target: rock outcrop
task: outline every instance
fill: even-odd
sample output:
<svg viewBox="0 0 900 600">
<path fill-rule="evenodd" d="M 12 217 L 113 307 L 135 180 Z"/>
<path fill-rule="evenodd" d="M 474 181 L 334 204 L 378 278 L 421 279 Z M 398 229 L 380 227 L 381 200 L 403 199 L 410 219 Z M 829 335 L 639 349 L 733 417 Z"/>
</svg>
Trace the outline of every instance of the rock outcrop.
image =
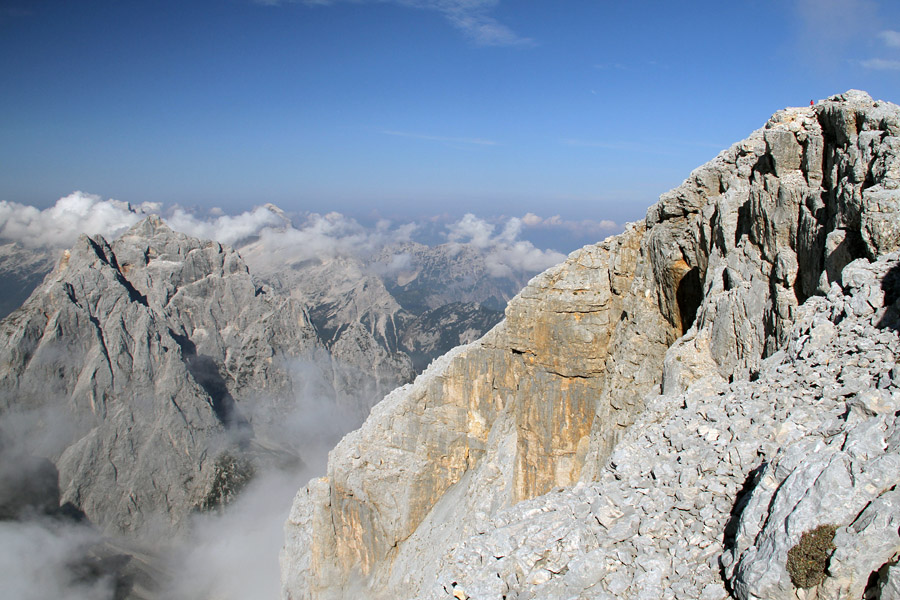
<svg viewBox="0 0 900 600">
<path fill-rule="evenodd" d="M 501 511 L 440 559 L 439 578 L 420 598 L 474 597 L 565 598 L 635 598 L 724 599 L 732 592 L 739 598 L 796 598 L 787 568 L 787 554 L 804 533 L 826 523 L 844 525 L 834 540 L 853 561 L 856 590 L 837 577 L 836 560 L 832 557 L 825 585 L 850 593 L 823 596 L 831 598 L 859 598 L 871 575 L 891 560 L 897 530 L 858 535 L 854 528 L 864 507 L 880 515 L 875 529 L 897 518 L 896 508 L 883 509 L 897 478 L 897 450 L 884 442 L 892 432 L 883 423 L 892 420 L 900 397 L 895 365 L 900 353 L 897 298 L 880 290 L 883 277 L 900 269 L 896 252 L 870 265 L 864 260 L 853 262 L 843 273 L 865 284 L 835 285 L 826 297 L 816 297 L 798 308 L 786 348 L 763 360 L 754 379 L 726 382 L 716 377 L 702 379 L 683 393 L 651 396 L 643 413 L 621 439 L 596 481 L 580 482 Z M 847 471 L 835 451 L 847 442 L 851 454 L 864 449 L 867 469 Z M 775 495 L 782 497 L 778 504 L 769 504 Z M 859 314 L 853 307 L 867 307 Z"/>
<path fill-rule="evenodd" d="M 330 381 L 328 358 L 301 306 L 256 286 L 238 253 L 215 242 L 203 241 L 173 232 L 157 218 L 147 218 L 110 245 L 101 236 L 82 236 L 25 304 L 0 323 L 0 410 L 5 438 L 17 440 L 26 451 L 51 458 L 58 468 L 61 500 L 73 504 L 104 530 L 128 532 L 173 531 L 195 510 L 209 508 L 227 500 L 251 474 L 256 457 L 297 453 L 277 431 L 297 384 L 290 367 L 298 360 L 319 366 L 321 381 Z"/>
<path fill-rule="evenodd" d="M 781 542 L 754 550 L 760 541 L 783 534 L 790 501 L 781 510 L 764 495 L 792 472 L 813 441 L 792 452 L 790 444 L 848 406 L 845 393 L 822 406 L 799 385 L 806 373 L 818 372 L 825 390 L 839 376 L 804 355 L 796 339 L 812 337 L 836 359 L 845 360 L 840 348 L 858 338 L 840 329 L 858 325 L 874 352 L 855 364 L 861 377 L 882 381 L 896 359 L 896 331 L 877 326 L 894 308 L 891 294 L 878 296 L 879 277 L 893 267 L 887 258 L 867 266 L 900 246 L 897 229 L 900 189 L 900 108 L 852 91 L 813 106 L 780 111 L 764 127 L 702 167 L 648 210 L 646 219 L 614 237 L 571 254 L 566 262 L 536 277 L 507 307 L 506 320 L 478 341 L 448 353 L 411 384 L 388 395 L 360 429 L 350 434 L 331 452 L 327 474 L 298 493 L 287 526 L 282 562 L 284 598 L 333 598 L 362 593 L 370 596 L 488 598 L 571 597 L 724 598 L 730 589 L 748 598 L 783 597 L 768 591 L 790 589 L 790 579 L 757 566 L 781 559 L 805 531 L 822 523 L 806 514 Z M 886 547 L 845 567 L 885 570 L 885 586 L 896 585 Z M 884 392 L 851 412 L 887 422 L 891 392 Z M 841 549 L 864 544 L 841 528 L 857 522 L 841 512 L 834 544 Z M 818 308 L 834 317 L 814 335 L 806 318 Z M 890 501 L 874 483 L 853 506 Z M 854 532 L 890 528 L 875 518 L 853 525 Z M 785 467 L 761 474 L 783 446 Z M 797 482 L 814 477 L 813 470 L 795 475 Z M 756 481 L 771 482 L 752 492 Z"/>
</svg>

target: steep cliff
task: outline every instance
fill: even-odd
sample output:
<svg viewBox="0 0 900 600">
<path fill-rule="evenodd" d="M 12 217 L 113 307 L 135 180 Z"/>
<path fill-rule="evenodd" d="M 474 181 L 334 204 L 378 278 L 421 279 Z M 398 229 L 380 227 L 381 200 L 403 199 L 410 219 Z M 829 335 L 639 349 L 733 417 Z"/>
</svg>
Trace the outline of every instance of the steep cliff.
<svg viewBox="0 0 900 600">
<path fill-rule="evenodd" d="M 411 380 L 415 374 L 410 358 L 398 347 L 402 328 L 414 317 L 404 311 L 387 290 L 379 277 L 369 271 L 361 260 L 348 256 L 327 257 L 281 262 L 272 257 L 270 251 L 257 244 L 251 244 L 241 249 L 242 256 L 246 254 L 255 276 L 273 287 L 277 292 L 290 296 L 307 307 L 311 321 L 334 361 L 332 384 L 341 401 L 362 420 L 368 414 L 369 408 L 391 390 Z"/>
<path fill-rule="evenodd" d="M 28 451 L 51 458 L 58 468 L 61 499 L 84 511 L 90 520 L 107 530 L 145 533 L 152 528 L 163 532 L 178 528 L 193 510 L 209 508 L 226 500 L 249 476 L 258 457 L 299 453 L 279 431 L 295 386 L 308 384 L 293 377 L 292 366 L 301 361 L 324 371 L 318 378 L 328 382 L 330 367 L 306 313 L 294 301 L 274 297 L 257 287 L 237 253 L 214 242 L 198 240 L 172 231 L 157 218 L 147 218 L 110 245 L 101 237 L 82 236 L 24 305 L 0 322 L 0 405 L 4 437 Z"/>
<path fill-rule="evenodd" d="M 760 467 L 768 431 L 733 452 L 746 452 L 704 498 L 696 495 L 707 466 L 678 461 L 660 462 L 659 473 L 639 447 L 662 450 L 662 437 L 639 440 L 650 414 L 662 419 L 673 406 L 691 407 L 690 393 L 756 384 L 788 342 L 801 305 L 809 299 L 841 290 L 843 268 L 856 259 L 873 260 L 899 247 L 900 108 L 850 91 L 813 106 L 780 111 L 764 127 L 702 167 L 648 210 L 646 219 L 614 237 L 571 254 L 567 261 L 535 278 L 507 307 L 506 320 L 478 341 L 447 354 L 410 385 L 388 395 L 361 428 L 347 436 L 330 455 L 327 475 L 298 492 L 287 526 L 281 569 L 285 598 L 336 598 L 362 591 L 373 597 L 548 597 L 549 591 L 594 597 L 724 597 L 727 591 L 715 563 L 722 548 L 701 541 L 724 538 L 726 522 L 749 471 Z M 672 482 L 674 498 L 697 509 L 680 529 L 666 526 L 682 510 L 674 503 L 640 504 L 656 480 Z M 671 578 L 652 561 L 658 549 L 673 556 Z M 702 440 L 719 440 L 731 452 L 720 430 L 704 424 Z M 669 550 L 660 539 L 674 540 L 681 534 L 694 541 Z M 615 545 L 636 535 L 631 549 Z M 607 576 L 622 571 L 632 578 Z M 715 456 L 708 465 L 718 474 Z"/>
</svg>

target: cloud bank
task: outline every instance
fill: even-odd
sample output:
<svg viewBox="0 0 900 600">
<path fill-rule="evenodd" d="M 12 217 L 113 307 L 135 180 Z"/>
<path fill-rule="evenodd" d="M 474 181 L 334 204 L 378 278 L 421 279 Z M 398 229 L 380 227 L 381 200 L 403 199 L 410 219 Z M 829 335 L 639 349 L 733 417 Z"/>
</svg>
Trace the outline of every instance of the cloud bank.
<svg viewBox="0 0 900 600">
<path fill-rule="evenodd" d="M 262 398 L 246 402 L 244 407 L 262 446 L 295 454 L 302 459 L 302 463 L 280 467 L 272 465 L 258 466 L 254 478 L 225 510 L 197 514 L 192 517 L 190 536 L 168 554 L 167 572 L 172 575 L 160 597 L 172 600 L 222 600 L 275 599 L 280 597 L 279 552 L 284 542 L 284 528 L 294 496 L 310 479 L 325 474 L 327 454 L 345 434 L 362 425 L 362 416 L 340 407 L 330 379 L 330 369 L 337 364 L 328 359 L 316 361 L 289 360 L 284 365 L 292 381 L 293 397 L 277 400 Z M 348 403 L 368 406 L 369 400 L 361 395 Z"/>
<path fill-rule="evenodd" d="M 226 215 L 216 208 L 203 215 L 177 206 L 167 208 L 161 203 L 132 204 L 81 192 L 75 192 L 60 199 L 51 207 L 43 210 L 13 202 L 0 202 L 0 242 L 18 242 L 29 248 L 65 249 L 72 246 L 80 233 L 100 234 L 112 241 L 149 214 L 160 214 L 172 229 L 203 239 L 211 239 L 238 249 L 256 273 L 261 273 L 310 260 L 326 260 L 351 256 L 364 262 L 393 245 L 414 241 L 437 223 L 395 223 L 383 219 L 368 227 L 339 212 L 294 214 L 293 219 L 273 205 L 258 206 L 238 214 Z M 486 220 L 469 213 L 457 220 L 444 221 L 442 237 L 449 243 L 474 247 L 485 256 L 490 276 L 501 277 L 541 271 L 566 258 L 562 253 L 537 247 L 523 235 L 528 230 L 567 239 L 572 237 L 601 239 L 620 228 L 614 221 L 566 220 L 558 215 L 542 217 L 530 212 L 521 217 Z M 392 261 L 381 257 L 379 265 L 394 271 L 408 268 L 410 257 L 400 248 Z"/>
<path fill-rule="evenodd" d="M 180 207 L 173 208 L 172 213 L 164 219 L 172 229 L 200 239 L 212 239 L 226 245 L 234 246 L 243 241 L 258 236 L 264 231 L 274 228 L 290 226 L 290 219 L 281 211 L 272 205 L 266 205 L 257 207 L 234 216 L 222 215 L 204 219 Z"/>
<path fill-rule="evenodd" d="M 73 245 L 79 235 L 83 233 L 91 235 L 100 234 L 108 238 L 116 237 L 150 214 L 160 212 L 160 203 L 146 203 L 135 205 L 111 199 L 103 200 L 98 196 L 77 191 L 58 200 L 54 206 L 43 210 L 14 202 L 0 201 L 0 240 L 18 242 L 29 248 L 45 247 L 58 248 L 67 248 Z"/>
<path fill-rule="evenodd" d="M 523 221 L 517 217 L 509 219 L 498 234 L 494 235 L 496 226 L 476 217 L 469 212 L 461 220 L 447 226 L 447 239 L 452 244 L 468 244 L 477 248 L 483 252 L 488 272 L 492 277 L 508 277 L 525 272 L 540 272 L 566 259 L 564 254 L 551 250 L 542 250 L 535 247 L 531 242 L 518 239 L 522 229 Z"/>
<path fill-rule="evenodd" d="M 45 600 L 49 598 L 65 598 L 69 600 L 113 600 L 115 596 L 114 582 L 109 578 L 92 579 L 79 577 L 73 568 L 78 560 L 86 555 L 88 549 L 99 542 L 99 534 L 85 527 L 55 523 L 48 519 L 41 521 L 19 522 L 12 521 L 0 523 L 0 597 L 21 600 Z"/>
</svg>

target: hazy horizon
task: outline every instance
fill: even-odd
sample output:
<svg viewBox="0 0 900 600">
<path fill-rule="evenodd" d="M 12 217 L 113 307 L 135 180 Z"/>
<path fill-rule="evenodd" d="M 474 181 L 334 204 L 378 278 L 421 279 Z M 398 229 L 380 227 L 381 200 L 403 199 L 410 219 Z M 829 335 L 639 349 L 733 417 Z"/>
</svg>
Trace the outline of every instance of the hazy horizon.
<svg viewBox="0 0 900 600">
<path fill-rule="evenodd" d="M 255 205 L 239 211 L 227 212 L 218 207 L 187 207 L 161 202 L 130 203 L 81 192 L 72 192 L 45 208 L 0 200 L 0 243 L 16 242 L 28 247 L 69 248 L 81 233 L 113 239 L 150 214 L 160 215 L 175 231 L 233 246 L 260 235 L 279 237 L 278 244 L 283 247 L 305 245 L 326 255 L 351 253 L 363 258 L 393 243 L 415 242 L 433 246 L 448 243 L 470 244 L 482 250 L 503 249 L 507 262 L 517 265 L 514 270 L 538 272 L 560 261 L 571 251 L 621 232 L 625 224 L 608 220 L 565 220 L 558 214 L 544 216 L 528 213 L 515 216 L 442 213 L 404 219 L 390 219 L 377 214 L 352 215 L 339 212 L 283 211 L 276 205 Z M 522 260 L 533 263 L 530 268 L 522 268 Z"/>
<path fill-rule="evenodd" d="M 289 212 L 340 212 L 358 219 L 416 220 L 437 214 L 549 218 L 625 222 L 641 218 L 658 195 L 679 184 L 694 169 L 757 128 L 775 111 L 857 88 L 883 100 L 900 100 L 900 5 L 882 0 L 802 0 L 743 3 L 698 2 L 685 6 L 667 2 L 621 3 L 587 1 L 515 3 L 489 0 L 217 0 L 149 2 L 12 0 L 0 7 L 0 71 L 5 93 L 0 98 L 0 200 L 46 208 L 76 190 L 137 204 L 160 201 L 201 211 L 219 207 L 231 215 L 270 202 Z"/>
</svg>

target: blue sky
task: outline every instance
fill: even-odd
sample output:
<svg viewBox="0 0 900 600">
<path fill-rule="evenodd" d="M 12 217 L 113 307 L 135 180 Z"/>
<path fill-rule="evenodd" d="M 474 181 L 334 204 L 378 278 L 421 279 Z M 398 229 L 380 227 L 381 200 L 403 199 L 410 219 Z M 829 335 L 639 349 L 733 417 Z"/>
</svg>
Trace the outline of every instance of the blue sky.
<svg viewBox="0 0 900 600">
<path fill-rule="evenodd" d="M 310 2 L 86 0 L 82 1 L 2 0 L 0 8 L 0 200 L 45 207 L 75 190 L 135 203 L 151 201 L 238 211 L 270 201 L 289 211 L 313 211 L 406 218 L 438 213 L 521 216 L 525 214 L 622 222 L 639 218 L 659 194 L 680 183 L 691 170 L 763 124 L 772 111 L 857 87 L 879 98 L 900 103 L 900 2 L 883 0 L 770 0 L 714 2 L 571 0 L 324 0 Z"/>
</svg>

